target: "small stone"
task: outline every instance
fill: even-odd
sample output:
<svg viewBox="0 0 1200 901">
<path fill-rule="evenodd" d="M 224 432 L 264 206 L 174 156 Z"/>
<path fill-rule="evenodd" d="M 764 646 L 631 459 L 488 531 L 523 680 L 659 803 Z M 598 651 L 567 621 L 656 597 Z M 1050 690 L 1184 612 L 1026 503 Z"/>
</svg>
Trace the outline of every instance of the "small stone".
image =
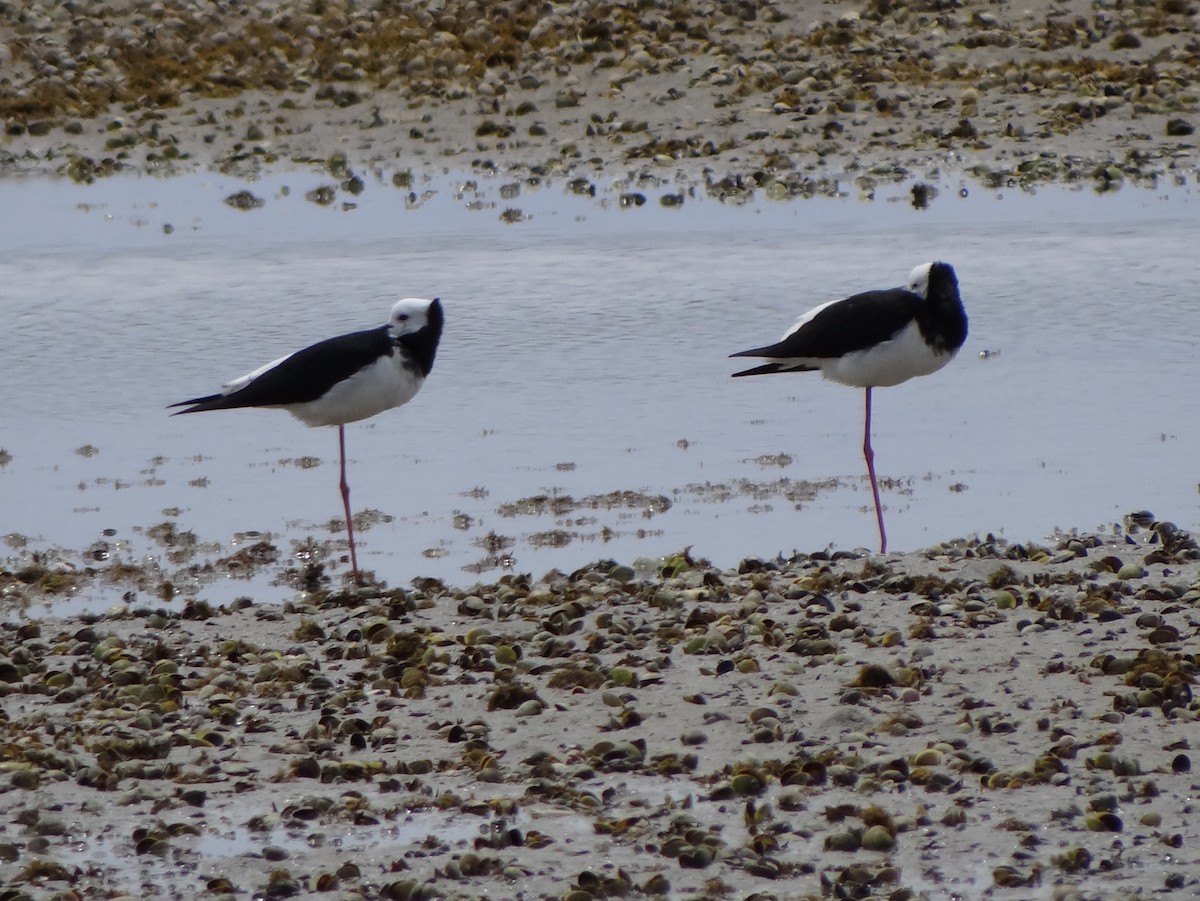
<svg viewBox="0 0 1200 901">
<path fill-rule="evenodd" d="M 708 741 L 708 735 L 699 729 L 691 729 L 683 733 L 680 740 L 684 745 L 691 746 L 695 746 L 703 744 Z"/>
<path fill-rule="evenodd" d="M 494 654 L 496 662 L 505 666 L 511 666 L 517 663 L 519 656 L 513 647 L 508 645 L 497 645 L 494 650 Z"/>
<path fill-rule="evenodd" d="M 245 211 L 261 208 L 265 203 L 265 201 L 255 196 L 249 190 L 242 190 L 231 195 L 225 198 L 225 203 L 233 208 Z"/>
<path fill-rule="evenodd" d="M 857 851 L 861 846 L 861 842 L 853 833 L 847 832 L 836 833 L 827 837 L 824 844 L 825 849 L 830 851 L 851 852 Z"/>
<path fill-rule="evenodd" d="M 1143 578 L 1147 573 L 1139 564 L 1133 563 L 1127 563 L 1122 566 L 1116 575 L 1118 579 L 1123 581 Z"/>
<path fill-rule="evenodd" d="M 634 569 L 627 565 L 617 565 L 610 570 L 609 575 L 613 580 L 624 583 L 632 581 L 636 578 L 636 573 Z"/>
<path fill-rule="evenodd" d="M 10 777 L 10 783 L 15 788 L 30 790 L 38 788 L 40 783 L 40 778 L 37 772 L 31 769 L 19 769 L 13 771 Z"/>
<path fill-rule="evenodd" d="M 862 838 L 862 847 L 868 850 L 885 852 L 891 850 L 895 844 L 895 838 L 884 825 L 873 825 L 864 831 Z"/>
</svg>

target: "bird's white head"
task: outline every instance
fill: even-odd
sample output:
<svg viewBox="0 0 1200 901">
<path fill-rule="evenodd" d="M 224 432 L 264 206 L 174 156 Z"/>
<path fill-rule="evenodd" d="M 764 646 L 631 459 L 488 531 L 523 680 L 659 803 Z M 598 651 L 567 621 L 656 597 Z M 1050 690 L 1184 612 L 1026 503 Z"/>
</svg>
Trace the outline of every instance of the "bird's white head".
<svg viewBox="0 0 1200 901">
<path fill-rule="evenodd" d="M 919 265 L 912 270 L 907 280 L 906 285 L 907 290 L 924 298 L 928 296 L 928 292 L 931 268 L 934 264 L 932 262 Z"/>
<path fill-rule="evenodd" d="M 416 333 L 430 323 L 430 309 L 436 301 L 422 298 L 405 298 L 396 302 L 392 309 L 388 325 L 389 331 L 393 337 Z"/>
</svg>

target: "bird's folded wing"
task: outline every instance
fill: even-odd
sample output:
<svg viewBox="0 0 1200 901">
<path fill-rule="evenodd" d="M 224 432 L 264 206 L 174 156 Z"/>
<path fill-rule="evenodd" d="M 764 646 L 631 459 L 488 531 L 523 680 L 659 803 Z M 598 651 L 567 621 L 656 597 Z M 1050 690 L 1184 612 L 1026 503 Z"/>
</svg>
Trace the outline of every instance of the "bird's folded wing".
<svg viewBox="0 0 1200 901">
<path fill-rule="evenodd" d="M 778 343 L 732 355 L 772 358 L 807 358 L 820 359 L 837 358 L 881 344 L 891 339 L 913 320 L 922 301 L 919 296 L 903 289 L 890 289 L 862 293 L 821 307 L 804 319 Z"/>
</svg>

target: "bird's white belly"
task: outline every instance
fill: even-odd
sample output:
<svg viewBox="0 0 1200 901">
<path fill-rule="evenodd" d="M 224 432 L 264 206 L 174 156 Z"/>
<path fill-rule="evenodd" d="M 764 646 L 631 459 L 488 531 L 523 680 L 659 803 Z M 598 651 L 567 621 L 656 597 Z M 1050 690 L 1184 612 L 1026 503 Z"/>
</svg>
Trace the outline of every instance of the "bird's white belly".
<svg viewBox="0 0 1200 901">
<path fill-rule="evenodd" d="M 333 387 L 322 397 L 314 401 L 287 406 L 290 412 L 309 426 L 339 425 L 366 419 L 386 410 L 405 404 L 418 392 L 423 380 L 413 372 L 402 367 L 398 355 L 381 358 Z"/>
<path fill-rule="evenodd" d="M 858 387 L 890 387 L 916 377 L 930 374 L 945 366 L 954 356 L 953 352 L 939 353 L 925 343 L 916 325 L 912 324 L 899 332 L 894 338 L 865 350 L 853 352 L 835 360 L 825 362 L 821 368 L 823 377 L 842 384 Z"/>
</svg>

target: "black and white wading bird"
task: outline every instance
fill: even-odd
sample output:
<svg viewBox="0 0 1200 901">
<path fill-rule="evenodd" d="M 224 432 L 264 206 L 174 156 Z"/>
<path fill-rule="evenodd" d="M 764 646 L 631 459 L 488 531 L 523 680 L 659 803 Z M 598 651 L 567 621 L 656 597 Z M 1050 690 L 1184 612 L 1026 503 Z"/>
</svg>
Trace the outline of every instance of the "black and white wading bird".
<svg viewBox="0 0 1200 901">
<path fill-rule="evenodd" d="M 946 262 L 932 262 L 913 268 L 905 287 L 870 291 L 821 305 L 809 311 L 775 344 L 736 353 L 731 356 L 769 358 L 771 362 L 733 374 L 737 377 L 773 373 L 820 371 L 827 380 L 865 389 L 865 418 L 863 451 L 872 489 L 880 537 L 881 553 L 886 553 L 887 542 L 871 443 L 872 388 L 894 386 L 917 376 L 928 375 L 942 368 L 952 359 L 967 337 L 968 323 L 953 267 Z"/>
<path fill-rule="evenodd" d="M 310 427 L 337 425 L 340 457 L 340 487 L 346 519 L 353 581 L 360 583 L 346 474 L 344 426 L 406 403 L 416 395 L 432 368 L 445 321 L 440 299 L 406 298 L 396 302 L 385 325 L 324 340 L 268 364 L 224 385 L 220 393 L 171 404 L 188 408 L 172 415 L 250 407 L 284 408 Z"/>
</svg>

